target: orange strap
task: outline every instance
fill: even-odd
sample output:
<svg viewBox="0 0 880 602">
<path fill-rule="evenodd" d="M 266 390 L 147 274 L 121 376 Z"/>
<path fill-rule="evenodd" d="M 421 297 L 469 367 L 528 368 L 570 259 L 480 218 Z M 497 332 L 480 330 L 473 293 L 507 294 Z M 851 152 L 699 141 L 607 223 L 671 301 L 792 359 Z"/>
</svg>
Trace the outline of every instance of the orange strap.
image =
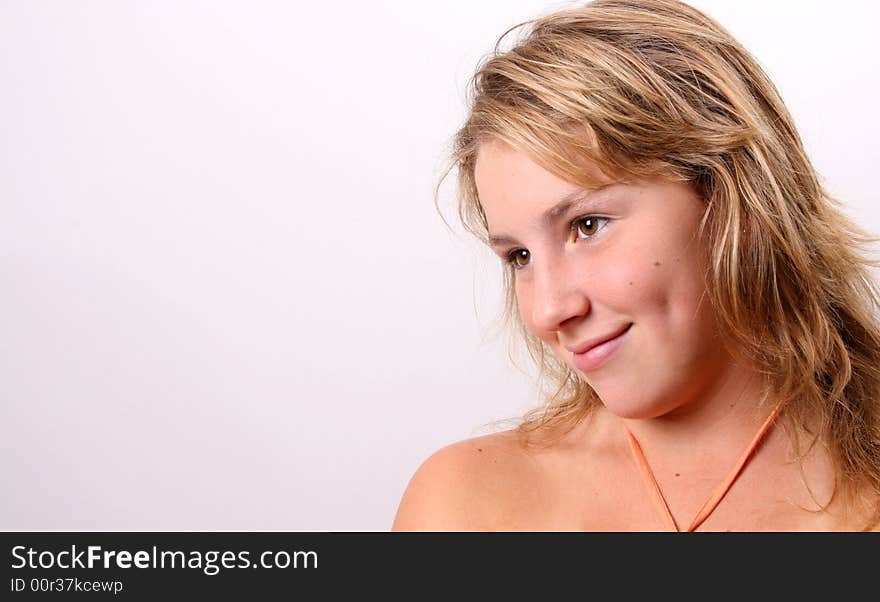
<svg viewBox="0 0 880 602">
<path fill-rule="evenodd" d="M 726 479 L 721 483 L 700 509 L 686 531 L 695 531 L 714 510 L 730 488 L 742 470 L 781 411 L 781 403 L 769 415 Z M 624 425 L 628 438 L 630 446 L 642 476 L 652 496 L 652 500 L 667 524 L 668 528 L 673 531 L 680 531 L 639 444 L 628 428 Z"/>
</svg>

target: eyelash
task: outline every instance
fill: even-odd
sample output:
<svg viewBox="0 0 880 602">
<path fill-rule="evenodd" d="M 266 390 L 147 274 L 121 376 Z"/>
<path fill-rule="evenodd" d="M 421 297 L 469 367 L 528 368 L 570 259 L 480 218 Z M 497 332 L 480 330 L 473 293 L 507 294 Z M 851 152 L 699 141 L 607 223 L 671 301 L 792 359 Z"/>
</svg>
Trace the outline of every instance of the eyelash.
<svg viewBox="0 0 880 602">
<path fill-rule="evenodd" d="M 587 215 L 574 219 L 570 226 L 570 231 L 579 234 L 579 226 L 586 221 L 593 219 L 600 222 L 597 231 L 590 235 L 582 237 L 585 239 L 590 239 L 596 236 L 603 229 L 609 220 L 609 218 L 596 215 Z M 509 251 L 504 257 L 504 262 L 516 271 L 520 270 L 527 266 L 517 266 L 516 261 L 516 255 L 526 249 L 516 248 Z"/>
</svg>

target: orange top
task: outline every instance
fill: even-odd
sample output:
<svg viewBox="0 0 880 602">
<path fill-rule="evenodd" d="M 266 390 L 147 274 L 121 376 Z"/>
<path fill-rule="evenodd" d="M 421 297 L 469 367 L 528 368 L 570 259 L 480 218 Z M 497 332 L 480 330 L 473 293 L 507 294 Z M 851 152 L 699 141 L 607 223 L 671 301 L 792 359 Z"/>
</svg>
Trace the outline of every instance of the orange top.
<svg viewBox="0 0 880 602">
<path fill-rule="evenodd" d="M 781 403 L 769 415 L 726 479 L 717 487 L 715 491 L 700 509 L 688 527 L 685 531 L 695 531 L 712 512 L 726 494 L 756 449 L 774 421 L 780 413 Z M 651 493 L 653 501 L 666 522 L 670 530 L 678 532 L 680 530 L 657 483 L 638 442 L 626 426 L 624 425 L 632 451 L 643 478 Z"/>
</svg>

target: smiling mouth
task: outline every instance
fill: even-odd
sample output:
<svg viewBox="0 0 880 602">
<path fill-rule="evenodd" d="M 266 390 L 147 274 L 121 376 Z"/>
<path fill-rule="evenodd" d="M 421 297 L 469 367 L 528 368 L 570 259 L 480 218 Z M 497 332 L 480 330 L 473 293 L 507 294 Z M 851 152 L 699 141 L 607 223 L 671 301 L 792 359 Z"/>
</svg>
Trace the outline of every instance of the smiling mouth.
<svg viewBox="0 0 880 602">
<path fill-rule="evenodd" d="M 609 336 L 603 337 L 591 344 L 584 345 L 580 345 L 574 348 L 569 348 L 569 350 L 574 355 L 581 355 L 590 351 L 606 343 L 615 339 L 624 334 L 632 327 L 632 322 Z"/>
<path fill-rule="evenodd" d="M 627 334 L 631 329 L 633 324 L 631 323 L 617 335 L 600 343 L 593 346 L 582 352 L 572 354 L 572 361 L 578 369 L 585 372 L 597 369 L 606 363 L 623 343 Z"/>
</svg>

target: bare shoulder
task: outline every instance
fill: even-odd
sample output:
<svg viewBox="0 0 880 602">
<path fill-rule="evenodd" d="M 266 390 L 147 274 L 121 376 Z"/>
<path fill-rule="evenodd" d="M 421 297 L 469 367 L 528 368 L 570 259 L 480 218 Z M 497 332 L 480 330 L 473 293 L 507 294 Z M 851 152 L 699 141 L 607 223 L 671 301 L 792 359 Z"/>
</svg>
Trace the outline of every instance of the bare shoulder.
<svg viewBox="0 0 880 602">
<path fill-rule="evenodd" d="M 475 531 L 492 530 L 493 524 L 506 505 L 515 502 L 516 492 L 523 490 L 522 484 L 528 481 L 534 468 L 518 434 L 514 431 L 505 431 L 460 441 L 439 449 L 422 463 L 411 478 L 400 502 L 391 531 Z"/>
</svg>

